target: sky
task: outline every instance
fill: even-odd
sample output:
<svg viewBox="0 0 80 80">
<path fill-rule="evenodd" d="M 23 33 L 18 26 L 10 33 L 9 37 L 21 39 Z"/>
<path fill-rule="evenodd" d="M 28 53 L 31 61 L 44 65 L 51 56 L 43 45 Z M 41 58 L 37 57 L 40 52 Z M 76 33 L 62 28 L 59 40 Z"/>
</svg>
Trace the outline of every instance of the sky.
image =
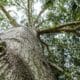
<svg viewBox="0 0 80 80">
<path fill-rule="evenodd" d="M 41 6 L 42 4 L 38 1 L 39 2 L 35 3 L 34 8 L 36 13 L 37 13 L 38 15 L 41 10 Z"/>
<path fill-rule="evenodd" d="M 23 10 L 17 10 L 17 8 L 15 6 L 7 6 L 7 7 L 5 7 L 6 9 L 14 19 L 16 19 L 17 21 L 20 24 L 21 19 L 22 20 L 22 18 L 25 19 L 26 15 L 24 14 L 25 12 Z M 34 14 L 37 14 L 38 15 L 41 10 L 41 3 L 39 1 L 37 3 L 34 4 L 34 9 L 35 11 L 34 11 Z M 24 13 L 23 12 L 24 12 Z"/>
</svg>

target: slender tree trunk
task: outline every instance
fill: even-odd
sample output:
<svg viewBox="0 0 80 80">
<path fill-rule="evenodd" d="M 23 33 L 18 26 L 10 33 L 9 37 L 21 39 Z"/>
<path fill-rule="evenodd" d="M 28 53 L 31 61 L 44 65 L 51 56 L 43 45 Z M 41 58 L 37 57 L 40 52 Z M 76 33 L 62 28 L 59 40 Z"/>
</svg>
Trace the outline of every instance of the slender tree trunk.
<svg viewBox="0 0 80 80">
<path fill-rule="evenodd" d="M 1 38 L 0 44 L 4 42 L 5 42 L 6 46 L 5 47 L 5 51 L 0 51 L 0 80 L 55 80 L 54 77 L 54 75 L 53 75 L 49 66 L 47 63 L 47 61 L 42 54 L 42 51 L 39 40 L 38 40 L 36 31 L 33 29 L 32 29 L 25 27 L 16 27 L 18 28 L 13 28 L 8 31 L 7 30 L 4 34 L 3 32 L 0 36 Z"/>
</svg>

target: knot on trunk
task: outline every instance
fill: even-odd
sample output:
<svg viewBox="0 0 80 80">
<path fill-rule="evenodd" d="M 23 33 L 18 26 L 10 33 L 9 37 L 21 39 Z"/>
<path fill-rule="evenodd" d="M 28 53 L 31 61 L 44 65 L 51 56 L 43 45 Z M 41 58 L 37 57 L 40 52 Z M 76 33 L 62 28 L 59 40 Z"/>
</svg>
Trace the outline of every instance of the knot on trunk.
<svg viewBox="0 0 80 80">
<path fill-rule="evenodd" d="M 4 54 L 5 56 L 6 50 L 6 42 L 5 42 L 1 40 L 0 41 L 0 56 L 1 58 Z"/>
</svg>

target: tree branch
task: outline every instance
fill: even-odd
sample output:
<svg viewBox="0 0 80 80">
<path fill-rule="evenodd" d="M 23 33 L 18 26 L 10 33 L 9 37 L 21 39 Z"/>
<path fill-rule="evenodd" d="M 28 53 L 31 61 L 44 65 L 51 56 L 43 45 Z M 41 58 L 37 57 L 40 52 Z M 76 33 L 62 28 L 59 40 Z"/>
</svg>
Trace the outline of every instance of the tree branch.
<svg viewBox="0 0 80 80">
<path fill-rule="evenodd" d="M 49 45 L 40 39 L 40 36 L 38 37 L 40 41 L 43 46 L 41 47 L 45 46 L 49 54 L 52 54 L 49 48 Z"/>
<path fill-rule="evenodd" d="M 4 13 L 10 22 L 11 25 L 15 27 L 19 27 L 20 26 L 16 21 L 16 20 L 11 17 L 11 16 L 1 4 L 0 3 L 0 8 Z"/>
<path fill-rule="evenodd" d="M 25 4 L 24 0 L 19 0 L 21 1 L 17 0 L 13 0 L 15 1 L 15 5 L 17 5 L 23 9 L 27 9 L 26 5 Z M 21 2 L 22 4 L 23 5 L 20 4 Z"/>
<path fill-rule="evenodd" d="M 49 61 L 48 62 L 52 67 L 57 69 L 58 71 L 63 72 L 65 71 L 62 69 L 62 68 L 55 64 Z"/>
<path fill-rule="evenodd" d="M 32 14 L 32 8 L 33 0 L 28 0 L 28 26 L 32 27 L 33 23 Z"/>
<path fill-rule="evenodd" d="M 56 33 L 65 32 L 69 32 L 76 33 L 77 29 L 75 28 L 64 28 L 68 26 L 68 27 L 71 26 L 75 26 L 80 25 L 80 21 L 74 21 L 76 22 L 72 22 L 65 24 L 57 26 L 58 27 L 48 29 L 40 30 L 36 31 L 38 32 L 38 35 L 40 35 L 48 33 Z M 78 26 L 78 28 L 79 28 L 79 27 Z"/>
<path fill-rule="evenodd" d="M 33 23 L 34 26 L 38 21 L 38 20 L 45 11 L 47 8 L 43 7 L 39 14 L 38 15 L 36 19 Z"/>
</svg>

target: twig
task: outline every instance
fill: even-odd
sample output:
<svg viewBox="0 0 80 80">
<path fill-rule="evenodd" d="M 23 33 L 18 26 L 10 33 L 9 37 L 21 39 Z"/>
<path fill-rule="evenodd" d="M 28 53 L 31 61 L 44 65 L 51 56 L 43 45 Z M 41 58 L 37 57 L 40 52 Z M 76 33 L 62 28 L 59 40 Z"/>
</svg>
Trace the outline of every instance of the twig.
<svg viewBox="0 0 80 80">
<path fill-rule="evenodd" d="M 39 39 L 42 45 L 43 48 L 43 44 L 47 49 L 48 53 L 51 54 L 51 51 L 49 49 L 49 45 L 44 42 L 40 39 L 40 36 L 38 36 Z"/>
<path fill-rule="evenodd" d="M 48 62 L 52 67 L 57 69 L 58 71 L 63 72 L 65 71 L 62 69 L 62 68 L 55 64 L 49 61 Z"/>
<path fill-rule="evenodd" d="M 32 27 L 33 23 L 32 14 L 32 3 L 33 5 L 32 1 L 33 2 L 32 0 L 28 0 L 28 7 L 27 5 L 28 9 L 28 23 L 29 27 Z"/>
</svg>

